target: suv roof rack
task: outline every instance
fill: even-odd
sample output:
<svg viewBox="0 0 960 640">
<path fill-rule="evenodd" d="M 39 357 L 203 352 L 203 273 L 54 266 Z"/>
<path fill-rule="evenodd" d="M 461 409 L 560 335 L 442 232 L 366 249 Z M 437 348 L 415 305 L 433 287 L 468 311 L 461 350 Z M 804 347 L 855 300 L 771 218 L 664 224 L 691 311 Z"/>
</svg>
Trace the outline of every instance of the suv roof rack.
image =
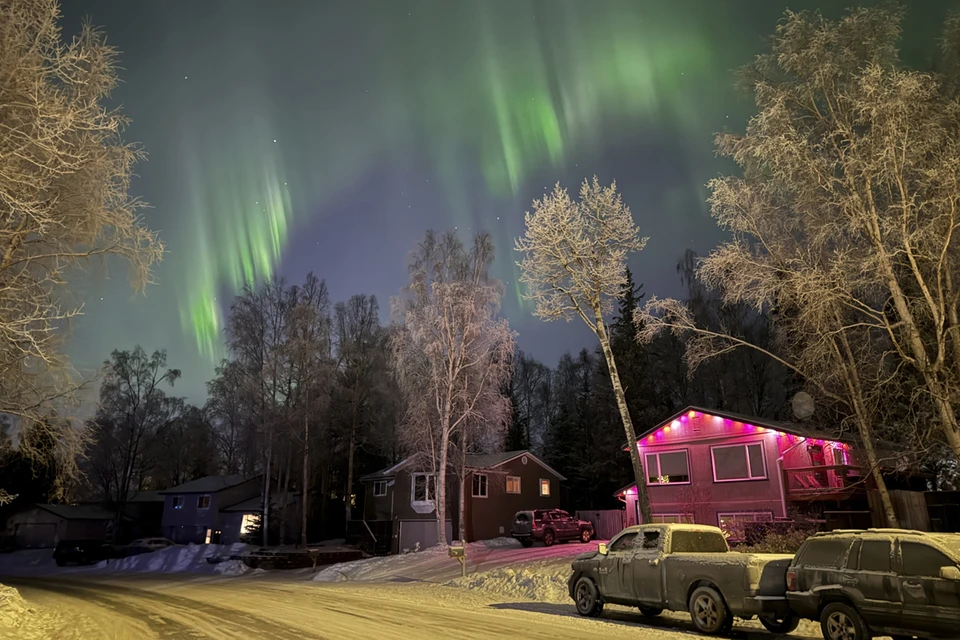
<svg viewBox="0 0 960 640">
<path fill-rule="evenodd" d="M 869 528 L 867 529 L 839 529 L 830 531 L 814 533 L 814 537 L 818 537 L 842 534 L 853 534 L 876 533 L 888 534 L 909 535 L 923 536 L 928 534 L 926 532 L 895 528 Z"/>
</svg>

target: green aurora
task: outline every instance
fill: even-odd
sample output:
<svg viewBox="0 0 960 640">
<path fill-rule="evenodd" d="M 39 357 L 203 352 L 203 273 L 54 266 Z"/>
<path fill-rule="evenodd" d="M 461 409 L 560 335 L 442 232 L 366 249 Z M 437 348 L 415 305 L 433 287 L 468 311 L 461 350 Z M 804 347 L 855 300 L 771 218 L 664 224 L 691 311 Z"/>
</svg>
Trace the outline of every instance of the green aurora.
<svg viewBox="0 0 960 640">
<path fill-rule="evenodd" d="M 386 11 L 369 26 L 377 47 L 359 79 L 369 97 L 361 106 L 343 96 L 325 93 L 322 104 L 279 108 L 269 79 L 272 61 L 244 52 L 252 80 L 225 98 L 230 117 L 213 107 L 198 117 L 195 111 L 182 117 L 183 180 L 189 223 L 179 250 L 169 258 L 175 263 L 181 323 L 207 357 L 215 360 L 222 356 L 223 300 L 275 273 L 286 245 L 299 220 L 345 187 L 363 178 L 375 162 L 411 147 L 425 148 L 445 195 L 453 224 L 468 226 L 472 209 L 465 176 L 480 173 L 489 196 L 510 204 L 533 173 L 565 164 L 572 150 L 598 152 L 615 132 L 661 123 L 709 137 L 710 127 L 702 123 L 706 105 L 691 96 L 691 89 L 728 83 L 730 77 L 716 73 L 712 42 L 705 35 L 705 23 L 668 12 L 652 2 L 450 3 L 434 6 L 432 17 L 411 27 L 400 7 Z M 336 59 L 319 56 L 301 65 L 310 70 L 301 74 L 303 84 L 327 84 Z M 276 131 L 292 118 L 305 132 L 301 140 L 278 139 Z"/>
</svg>

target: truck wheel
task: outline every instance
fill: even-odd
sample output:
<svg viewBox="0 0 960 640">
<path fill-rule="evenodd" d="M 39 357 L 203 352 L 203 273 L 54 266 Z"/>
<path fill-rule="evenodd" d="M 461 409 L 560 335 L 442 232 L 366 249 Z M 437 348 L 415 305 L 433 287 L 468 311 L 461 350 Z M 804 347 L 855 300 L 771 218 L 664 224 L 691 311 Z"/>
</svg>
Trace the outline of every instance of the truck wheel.
<svg viewBox="0 0 960 640">
<path fill-rule="evenodd" d="M 545 546 L 549 547 L 553 545 L 555 541 L 555 537 L 552 530 L 548 530 L 544 532 L 543 542 Z"/>
<path fill-rule="evenodd" d="M 644 605 L 639 605 L 639 610 L 642 615 L 649 617 L 654 617 L 658 616 L 663 612 L 663 608 Z"/>
<path fill-rule="evenodd" d="M 715 589 L 708 587 L 698 587 L 691 596 L 688 605 L 692 620 L 697 630 L 703 633 L 713 635 L 724 633 L 732 627 L 732 617 L 719 593 Z M 842 640 L 830 638 L 826 640 Z"/>
<path fill-rule="evenodd" d="M 601 615 L 603 608 L 603 604 L 596 586 L 594 582 L 590 579 L 582 576 L 576 583 L 574 593 L 577 612 L 582 616 L 597 617 Z"/>
<path fill-rule="evenodd" d="M 580 541 L 585 544 L 589 543 L 592 537 L 592 532 L 586 528 L 581 531 L 580 536 Z"/>
<path fill-rule="evenodd" d="M 532 538 L 521 538 L 520 541 L 522 547 L 527 548 L 531 547 L 533 545 L 533 541 Z"/>
<path fill-rule="evenodd" d="M 788 634 L 795 630 L 799 626 L 800 620 L 797 616 L 790 614 L 783 618 L 779 618 L 774 615 L 763 615 L 759 616 L 760 623 L 770 632 L 776 634 Z"/>
<path fill-rule="evenodd" d="M 822 634 L 825 640 L 872 640 L 872 634 L 864 621 L 854 607 L 842 602 L 835 602 L 827 605 L 822 611 L 820 618 Z"/>
</svg>

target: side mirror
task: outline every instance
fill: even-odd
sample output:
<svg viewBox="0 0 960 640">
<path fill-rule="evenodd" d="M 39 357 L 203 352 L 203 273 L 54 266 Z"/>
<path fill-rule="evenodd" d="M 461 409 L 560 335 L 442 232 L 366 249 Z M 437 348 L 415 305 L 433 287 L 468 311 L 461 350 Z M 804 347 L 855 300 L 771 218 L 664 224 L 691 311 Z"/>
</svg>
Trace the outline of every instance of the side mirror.
<svg viewBox="0 0 960 640">
<path fill-rule="evenodd" d="M 945 566 L 940 568 L 940 578 L 943 579 L 955 581 L 960 581 L 960 569 L 956 566 Z"/>
<path fill-rule="evenodd" d="M 608 551 L 608 549 L 606 543 L 599 543 L 598 546 L 598 553 L 601 555 L 607 555 Z"/>
</svg>

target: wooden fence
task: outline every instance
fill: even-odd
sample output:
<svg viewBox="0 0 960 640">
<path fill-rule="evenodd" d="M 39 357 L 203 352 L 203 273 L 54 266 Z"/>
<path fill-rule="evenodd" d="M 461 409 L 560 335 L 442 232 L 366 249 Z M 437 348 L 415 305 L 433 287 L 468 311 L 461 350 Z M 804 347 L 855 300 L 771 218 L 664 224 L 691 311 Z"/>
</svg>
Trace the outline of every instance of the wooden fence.
<svg viewBox="0 0 960 640">
<path fill-rule="evenodd" d="M 901 528 L 922 531 L 931 531 L 931 524 L 927 506 L 927 501 L 924 492 L 906 491 L 895 491 L 888 492 Z M 869 491 L 867 495 L 872 518 L 873 527 L 888 527 L 879 493 L 875 491 Z"/>
<path fill-rule="evenodd" d="M 577 511 L 575 516 L 579 519 L 591 522 L 594 527 L 596 538 L 603 540 L 609 540 L 624 528 L 624 510 L 590 510 L 588 511 Z"/>
</svg>

